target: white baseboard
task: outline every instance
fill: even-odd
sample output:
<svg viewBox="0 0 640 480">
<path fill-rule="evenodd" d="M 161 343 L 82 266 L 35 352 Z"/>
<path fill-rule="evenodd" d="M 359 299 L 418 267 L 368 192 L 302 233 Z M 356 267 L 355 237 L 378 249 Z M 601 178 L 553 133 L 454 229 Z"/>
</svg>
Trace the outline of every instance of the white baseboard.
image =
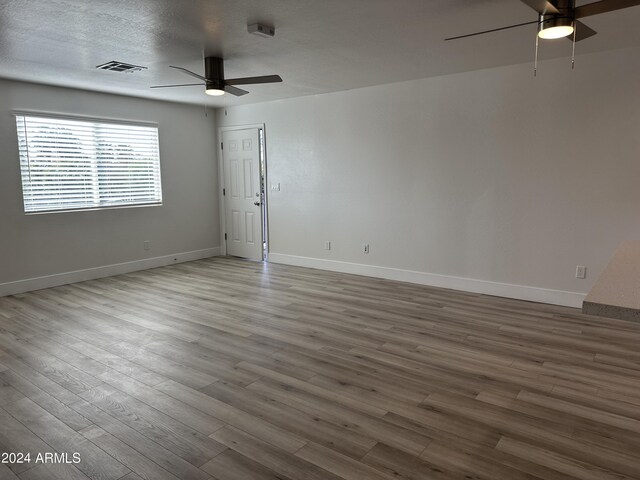
<svg viewBox="0 0 640 480">
<path fill-rule="evenodd" d="M 329 260 L 274 253 L 270 253 L 268 258 L 270 262 L 353 274 L 387 279 L 443 288 L 522 300 L 580 308 L 586 295 L 581 293 L 510 284 L 467 278 L 436 274 L 407 270 Z"/>
<path fill-rule="evenodd" d="M 0 297 L 73 283 L 143 270 L 179 263 L 222 255 L 224 250 L 222 246 L 206 249 L 179 253 L 163 256 L 104 266 L 38 277 L 0 284 Z"/>
</svg>

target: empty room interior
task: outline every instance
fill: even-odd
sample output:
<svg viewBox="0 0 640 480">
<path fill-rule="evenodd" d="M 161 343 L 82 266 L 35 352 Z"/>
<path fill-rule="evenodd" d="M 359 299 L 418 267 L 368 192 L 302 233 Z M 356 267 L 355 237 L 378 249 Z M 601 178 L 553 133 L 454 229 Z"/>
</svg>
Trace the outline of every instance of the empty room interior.
<svg viewBox="0 0 640 480">
<path fill-rule="evenodd" d="M 90 479 L 95 480 L 626 480 L 640 478 L 640 0 L 137 0 L 0 0 L 0 480 Z"/>
</svg>

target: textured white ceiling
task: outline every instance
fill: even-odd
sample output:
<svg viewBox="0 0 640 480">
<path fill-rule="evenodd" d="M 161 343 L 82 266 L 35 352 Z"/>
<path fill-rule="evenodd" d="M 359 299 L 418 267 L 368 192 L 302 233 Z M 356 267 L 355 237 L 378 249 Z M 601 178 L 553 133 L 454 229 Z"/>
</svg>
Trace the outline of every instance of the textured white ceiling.
<svg viewBox="0 0 640 480">
<path fill-rule="evenodd" d="M 233 105 L 349 89 L 529 61 L 533 60 L 535 25 L 452 42 L 443 42 L 445 37 L 537 19 L 536 13 L 517 0 L 0 0 L 0 77 L 144 97 L 215 106 Z M 148 88 L 155 84 L 192 83 L 192 78 L 167 67 L 175 64 L 203 74 L 203 55 L 225 57 L 226 77 L 280 74 L 285 82 L 281 84 L 246 86 L 252 94 L 239 98 L 226 95 L 221 98 L 207 97 L 199 86 L 154 90 Z M 584 21 L 600 34 L 577 44 L 578 54 L 640 45 L 640 6 L 589 18 Z M 564 39 L 542 43 L 541 59 L 571 55 L 571 43 Z M 96 70 L 96 65 L 115 60 L 149 67 L 146 71 L 128 74 Z M 264 38 L 248 34 L 245 26 L 256 21 L 276 26 L 276 38 Z"/>
</svg>

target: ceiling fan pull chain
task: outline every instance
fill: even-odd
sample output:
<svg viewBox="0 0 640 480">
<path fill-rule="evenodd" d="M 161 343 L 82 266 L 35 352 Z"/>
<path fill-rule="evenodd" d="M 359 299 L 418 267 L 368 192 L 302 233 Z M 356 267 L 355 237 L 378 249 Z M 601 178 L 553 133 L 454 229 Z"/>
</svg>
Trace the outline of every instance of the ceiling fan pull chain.
<svg viewBox="0 0 640 480">
<path fill-rule="evenodd" d="M 536 35 L 535 46 L 534 69 L 534 77 L 538 76 L 537 75 L 538 56 L 539 50 L 539 39 L 538 35 Z"/>
<path fill-rule="evenodd" d="M 575 58 L 576 38 L 576 34 L 578 26 L 576 21 L 574 20 L 573 24 L 574 30 L 573 29 L 572 56 L 572 70 L 574 69 L 575 65 Z"/>
</svg>

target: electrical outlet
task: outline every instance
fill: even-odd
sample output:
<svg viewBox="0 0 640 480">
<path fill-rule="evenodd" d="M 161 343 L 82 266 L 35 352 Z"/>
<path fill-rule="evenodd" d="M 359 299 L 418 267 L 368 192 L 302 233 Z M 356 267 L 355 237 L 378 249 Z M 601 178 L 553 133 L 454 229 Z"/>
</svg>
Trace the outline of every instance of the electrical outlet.
<svg viewBox="0 0 640 480">
<path fill-rule="evenodd" d="M 280 183 L 272 183 L 271 186 L 271 190 L 274 191 L 280 191 L 281 189 Z"/>
<path fill-rule="evenodd" d="M 145 251 L 149 251 L 151 248 L 151 242 L 149 240 L 145 240 L 143 243 L 143 247 Z"/>
<path fill-rule="evenodd" d="M 325 250 L 329 251 L 330 249 L 331 251 L 331 242 L 329 241 L 325 241 Z"/>
<path fill-rule="evenodd" d="M 369 244 L 364 244 L 363 247 L 363 253 L 365 254 L 369 254 L 370 250 L 370 248 Z"/>
<path fill-rule="evenodd" d="M 582 266 L 578 265 L 576 268 L 576 272 L 575 274 L 576 278 L 581 279 L 585 279 L 586 277 L 586 266 Z"/>
</svg>

